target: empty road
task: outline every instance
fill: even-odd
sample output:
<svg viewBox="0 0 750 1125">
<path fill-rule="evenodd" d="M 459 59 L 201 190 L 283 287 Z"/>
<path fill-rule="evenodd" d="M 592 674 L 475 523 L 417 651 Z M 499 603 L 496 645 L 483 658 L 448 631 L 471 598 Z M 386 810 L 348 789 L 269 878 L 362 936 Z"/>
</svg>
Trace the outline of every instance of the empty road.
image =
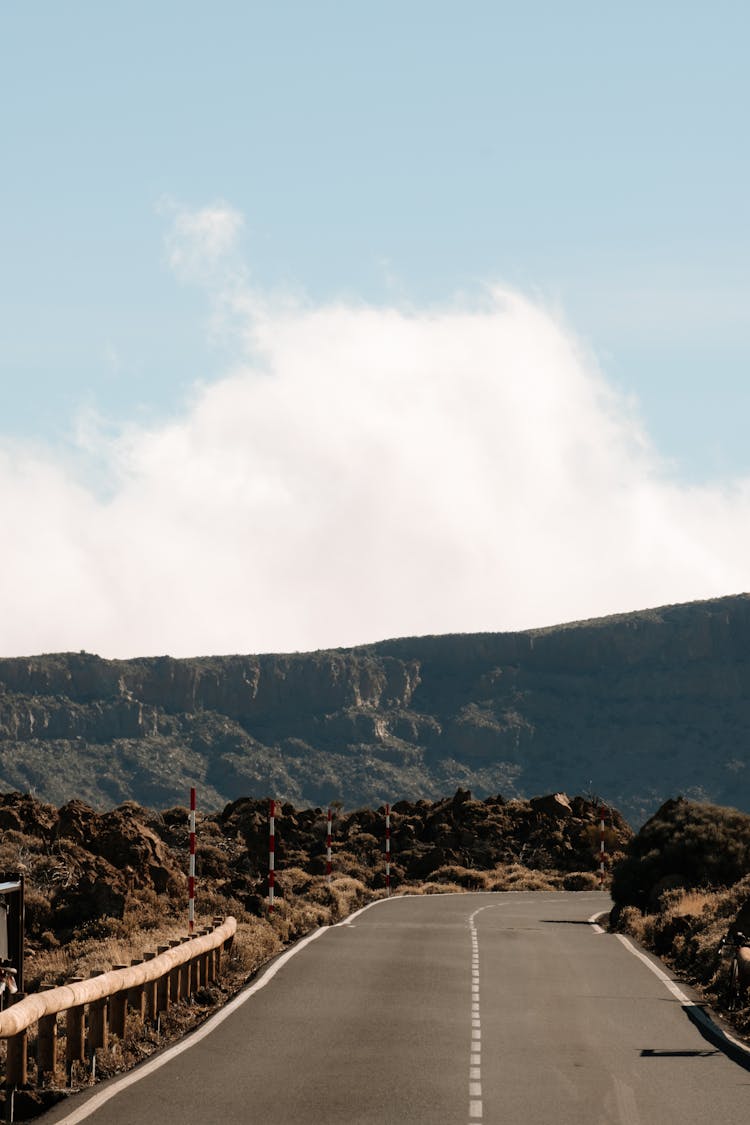
<svg viewBox="0 0 750 1125">
<path fill-rule="evenodd" d="M 144 1078 L 134 1071 L 124 1089 L 119 1079 L 53 1109 L 41 1121 L 111 1125 L 241 1122 L 280 1125 L 402 1125 L 679 1125 L 708 1121 L 744 1125 L 750 1113 L 750 1074 L 701 1035 L 686 1004 L 614 935 L 599 933 L 586 920 L 610 903 L 599 893 L 503 893 L 392 898 L 317 936 L 280 966 L 273 977 L 190 1048 L 148 1063 Z"/>
</svg>

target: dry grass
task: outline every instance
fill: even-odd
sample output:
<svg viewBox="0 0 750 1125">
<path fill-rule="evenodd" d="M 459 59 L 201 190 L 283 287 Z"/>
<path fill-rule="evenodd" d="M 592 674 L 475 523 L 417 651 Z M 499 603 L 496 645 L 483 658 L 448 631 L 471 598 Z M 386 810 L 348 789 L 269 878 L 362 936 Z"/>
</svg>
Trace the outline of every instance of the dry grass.
<svg viewBox="0 0 750 1125">
<path fill-rule="evenodd" d="M 214 906 L 224 907 L 219 913 L 233 913 L 239 922 L 233 946 L 235 964 L 250 974 L 290 942 L 318 927 L 339 921 L 380 893 L 371 893 L 362 882 L 347 875 L 335 876 L 329 885 L 323 876 L 311 876 L 300 869 L 290 869 L 283 872 L 284 896 L 277 898 L 273 917 L 252 917 L 239 905 L 225 898 L 207 903 L 210 911 L 196 915 L 196 929 L 210 924 L 216 914 Z M 30 952 L 27 956 L 27 989 L 34 992 L 42 985 L 58 985 L 75 976 L 88 977 L 118 964 L 127 964 L 186 934 L 187 923 L 184 913 L 176 915 L 153 894 L 153 899 L 134 896 L 123 919 L 104 918 L 72 942 Z"/>
<path fill-rule="evenodd" d="M 712 914 L 716 911 L 720 896 L 716 892 L 698 891 L 691 890 L 677 893 L 668 908 L 672 917 L 683 917 L 691 915 L 698 916 L 705 912 Z"/>
<path fill-rule="evenodd" d="M 435 882 L 428 882 L 415 885 L 411 885 L 405 884 L 398 888 L 395 894 L 414 895 L 448 894 L 453 893 L 467 893 L 467 888 L 455 883 L 443 882 L 439 883 Z"/>
<path fill-rule="evenodd" d="M 28 955 L 26 966 L 27 991 L 36 991 L 43 985 L 59 985 L 73 977 L 88 977 L 110 969 L 115 965 L 129 965 L 133 959 L 143 958 L 145 952 L 155 952 L 158 946 L 167 944 L 172 940 L 184 937 L 187 931 L 186 924 L 172 921 L 143 934 L 137 932 L 129 936 L 85 937 L 50 950 L 39 950 Z M 211 923 L 212 918 L 205 917 L 196 919 L 197 928 Z"/>
<path fill-rule="evenodd" d="M 599 878 L 594 872 L 575 872 L 563 874 L 555 872 L 545 872 L 529 868 L 520 863 L 499 866 L 487 871 L 467 868 L 456 865 L 446 865 L 433 872 L 429 881 L 417 884 L 405 883 L 398 888 L 397 893 L 422 894 L 447 893 L 481 891 L 523 891 L 590 890 L 599 888 Z"/>
<path fill-rule="evenodd" d="M 601 887 L 601 882 L 598 874 L 590 871 L 567 872 L 563 877 L 562 882 L 562 889 L 568 891 L 582 891 L 599 890 Z"/>
<path fill-rule="evenodd" d="M 436 869 L 432 874 L 432 883 L 449 883 L 467 891 L 484 891 L 488 889 L 490 873 L 455 865 L 446 865 Z"/>
<path fill-rule="evenodd" d="M 489 874 L 487 889 L 493 891 L 552 891 L 561 889 L 561 876 L 530 869 L 518 863 L 499 867 Z"/>
<path fill-rule="evenodd" d="M 248 977 L 254 974 L 269 960 L 280 952 L 284 946 L 281 936 L 268 920 L 258 920 L 251 923 L 239 923 L 232 948 L 232 962 L 243 975 Z"/>
</svg>

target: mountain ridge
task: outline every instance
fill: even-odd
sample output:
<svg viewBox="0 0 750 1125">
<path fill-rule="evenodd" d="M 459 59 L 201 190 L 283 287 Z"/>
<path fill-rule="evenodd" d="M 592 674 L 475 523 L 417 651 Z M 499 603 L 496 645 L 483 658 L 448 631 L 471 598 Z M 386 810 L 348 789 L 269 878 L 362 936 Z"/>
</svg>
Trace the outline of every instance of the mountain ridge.
<svg viewBox="0 0 750 1125">
<path fill-rule="evenodd" d="M 212 807 L 245 795 L 273 794 L 298 803 L 319 804 L 339 797 L 347 807 L 386 800 L 432 798 L 463 785 L 483 797 L 498 791 L 521 798 L 548 791 L 597 792 L 637 823 L 675 793 L 750 809 L 750 594 L 738 595 L 511 633 L 451 634 L 386 640 L 367 645 L 303 653 L 177 658 L 164 656 L 109 661 L 86 652 L 0 658 L 0 788 L 27 789 L 58 804 L 76 795 L 101 808 L 129 799 L 158 806 L 181 801 L 188 786 L 197 782 Z"/>
</svg>

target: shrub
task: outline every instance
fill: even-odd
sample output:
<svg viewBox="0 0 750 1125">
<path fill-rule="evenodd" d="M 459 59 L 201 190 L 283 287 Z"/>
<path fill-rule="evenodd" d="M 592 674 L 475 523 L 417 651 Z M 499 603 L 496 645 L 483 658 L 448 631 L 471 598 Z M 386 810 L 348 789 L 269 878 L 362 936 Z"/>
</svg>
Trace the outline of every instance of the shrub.
<svg viewBox="0 0 750 1125">
<path fill-rule="evenodd" d="M 455 865 L 445 865 L 434 871 L 431 878 L 434 883 L 447 883 L 456 884 L 460 887 L 467 890 L 486 890 L 488 882 L 487 873 Z"/>
<path fill-rule="evenodd" d="M 567 891 L 581 891 L 598 889 L 600 885 L 600 881 L 598 875 L 592 872 L 573 872 L 563 875 L 562 888 Z"/>
<path fill-rule="evenodd" d="M 495 871 L 490 873 L 487 889 L 491 891 L 552 891 L 558 889 L 561 881 L 559 876 L 528 868 L 520 864 L 511 864 L 506 866 L 498 867 Z"/>
<path fill-rule="evenodd" d="M 660 893 L 676 885 L 689 889 L 705 887 L 728 887 L 740 880 L 750 868 L 750 816 L 737 810 L 680 799 L 665 803 L 630 842 L 625 858 L 613 870 L 612 896 L 618 906 L 634 905 L 643 910 L 657 907 Z"/>
<path fill-rule="evenodd" d="M 27 934 L 31 937 L 41 938 L 51 927 L 53 923 L 53 911 L 50 897 L 42 891 L 31 885 L 27 885 L 24 894 L 26 925 Z"/>
<path fill-rule="evenodd" d="M 414 895 L 425 895 L 440 894 L 463 893 L 468 889 L 455 883 L 445 882 L 437 883 L 431 882 L 424 883 L 406 887 L 403 890 L 405 894 Z"/>
</svg>

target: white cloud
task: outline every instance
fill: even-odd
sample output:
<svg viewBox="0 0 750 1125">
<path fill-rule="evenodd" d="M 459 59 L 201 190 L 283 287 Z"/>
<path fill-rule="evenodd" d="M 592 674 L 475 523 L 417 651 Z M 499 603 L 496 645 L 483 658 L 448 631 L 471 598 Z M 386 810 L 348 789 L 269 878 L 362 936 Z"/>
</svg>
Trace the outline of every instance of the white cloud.
<svg viewBox="0 0 750 1125">
<path fill-rule="evenodd" d="M 220 205 L 176 216 L 169 249 L 176 271 L 215 287 L 217 306 L 231 306 L 249 355 L 220 381 L 196 390 L 191 404 L 160 429 L 129 429 L 112 438 L 81 426 L 78 439 L 109 483 L 106 499 L 52 455 L 8 449 L 0 457 L 0 515 L 5 529 L 0 588 L 1 650 L 5 654 L 85 648 L 109 656 L 300 650 L 431 632 L 516 629 L 737 591 L 746 586 L 750 553 L 750 481 L 729 488 L 684 488 L 668 478 L 631 405 L 610 388 L 591 357 L 557 316 L 516 293 L 496 288 L 478 305 L 406 311 L 338 303 L 315 307 L 259 297 L 238 284 L 233 256 L 242 217 Z"/>
<path fill-rule="evenodd" d="M 160 211 L 172 214 L 172 228 L 166 240 L 168 263 L 180 279 L 188 281 L 210 279 L 219 267 L 226 269 L 227 260 L 236 256 L 238 238 L 244 226 L 243 215 L 222 200 L 195 211 L 168 201 L 161 204 Z"/>
</svg>

